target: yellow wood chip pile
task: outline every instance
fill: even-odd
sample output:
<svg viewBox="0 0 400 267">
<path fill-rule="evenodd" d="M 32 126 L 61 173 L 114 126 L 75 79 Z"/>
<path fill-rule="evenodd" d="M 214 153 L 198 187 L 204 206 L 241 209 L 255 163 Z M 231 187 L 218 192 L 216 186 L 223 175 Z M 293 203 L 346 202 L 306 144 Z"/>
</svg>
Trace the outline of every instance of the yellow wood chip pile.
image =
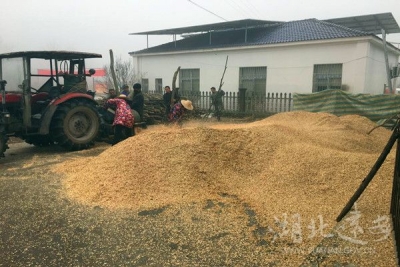
<svg viewBox="0 0 400 267">
<path fill-rule="evenodd" d="M 220 193 L 228 193 L 236 196 L 263 216 L 259 219 L 261 224 L 270 226 L 286 213 L 289 219 L 299 215 L 305 225 L 322 218 L 328 226 L 326 231 L 332 230 L 336 223 L 335 219 L 366 176 L 387 143 L 391 132 L 380 127 L 368 135 L 367 132 L 376 125 L 364 117 L 354 115 L 339 117 L 324 113 L 289 112 L 276 115 L 257 122 L 244 124 L 187 125 L 181 129 L 159 126 L 145 131 L 108 149 L 96 157 L 71 161 L 57 167 L 59 171 L 66 174 L 65 187 L 69 196 L 83 203 L 114 208 L 131 208 L 135 209 L 154 208 L 170 204 L 218 198 Z M 376 176 L 358 202 L 358 208 L 370 225 L 378 216 L 388 215 L 389 211 L 395 153 L 391 153 Z M 371 241 L 368 245 L 386 261 L 384 266 L 395 266 L 394 253 L 391 237 L 384 242 L 372 242 L 376 237 L 366 231 L 363 236 Z M 378 266 L 372 257 L 357 253 L 359 266 Z M 320 237 L 306 240 L 304 236 L 300 247 L 307 249 L 316 245 L 323 239 Z M 303 255 L 289 255 L 301 262 Z M 291 242 L 289 234 L 287 242 Z"/>
</svg>

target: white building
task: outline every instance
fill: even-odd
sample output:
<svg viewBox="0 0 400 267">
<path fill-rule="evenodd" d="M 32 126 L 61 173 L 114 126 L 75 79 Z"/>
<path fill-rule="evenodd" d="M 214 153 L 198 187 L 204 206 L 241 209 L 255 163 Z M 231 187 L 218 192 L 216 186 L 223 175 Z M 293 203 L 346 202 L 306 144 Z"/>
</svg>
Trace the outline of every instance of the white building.
<svg viewBox="0 0 400 267">
<path fill-rule="evenodd" d="M 171 85 L 173 75 L 178 66 L 181 67 L 177 84 L 181 91 L 208 91 L 212 85 L 218 88 L 228 55 L 228 61 L 223 88 L 227 92 L 238 92 L 238 88 L 247 88 L 247 91 L 263 94 L 270 93 L 309 93 L 329 89 L 345 89 L 352 93 L 362 93 L 381 94 L 389 81 L 387 69 L 391 71 L 399 65 L 400 49 L 389 43 L 384 46 L 385 33 L 400 33 L 400 28 L 391 13 L 370 15 L 322 21 L 315 19 L 285 22 L 252 20 L 245 20 L 141 33 L 134 33 L 143 35 L 172 34 L 175 41 L 161 45 L 130 53 L 133 58 L 135 69 L 141 77 L 144 89 L 161 91 L 164 86 Z M 176 40 L 176 34 L 198 33 Z M 390 79 L 395 89 L 396 79 Z M 382 39 L 376 35 L 384 32 Z M 385 49 L 387 53 L 387 62 L 385 58 Z"/>
</svg>

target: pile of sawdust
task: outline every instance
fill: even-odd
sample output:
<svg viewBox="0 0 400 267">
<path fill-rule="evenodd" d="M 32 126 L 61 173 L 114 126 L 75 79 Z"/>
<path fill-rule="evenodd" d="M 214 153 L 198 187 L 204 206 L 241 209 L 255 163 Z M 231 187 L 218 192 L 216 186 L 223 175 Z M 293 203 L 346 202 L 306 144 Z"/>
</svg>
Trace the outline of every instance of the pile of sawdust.
<svg viewBox="0 0 400 267">
<path fill-rule="evenodd" d="M 70 197 L 83 203 L 114 208 L 131 208 L 135 209 L 154 208 L 170 204 L 218 198 L 220 193 L 229 193 L 249 204 L 263 216 L 259 221 L 265 225 L 274 226 L 278 217 L 300 218 L 305 226 L 323 218 L 329 232 L 335 225 L 335 219 L 370 170 L 389 139 L 390 131 L 379 127 L 368 136 L 367 132 L 376 125 L 364 117 L 354 115 L 339 117 L 324 113 L 290 112 L 279 114 L 257 122 L 237 125 L 187 126 L 180 129 L 161 126 L 138 135 L 108 149 L 96 157 L 71 161 L 57 167 L 58 171 L 65 173 L 65 189 Z M 359 210 L 370 225 L 379 216 L 384 216 L 389 214 L 394 157 L 392 152 L 358 202 Z M 390 237 L 384 242 L 369 243 L 380 257 L 386 259 L 385 266 L 395 265 L 393 248 Z M 298 246 L 307 249 L 318 244 L 323 239 L 322 235 L 304 241 Z M 372 240 L 377 237 L 365 231 L 364 238 Z M 279 235 L 289 243 L 294 243 L 291 236 Z M 362 266 L 365 254 L 355 260 Z M 289 255 L 299 261 L 305 255 Z"/>
</svg>

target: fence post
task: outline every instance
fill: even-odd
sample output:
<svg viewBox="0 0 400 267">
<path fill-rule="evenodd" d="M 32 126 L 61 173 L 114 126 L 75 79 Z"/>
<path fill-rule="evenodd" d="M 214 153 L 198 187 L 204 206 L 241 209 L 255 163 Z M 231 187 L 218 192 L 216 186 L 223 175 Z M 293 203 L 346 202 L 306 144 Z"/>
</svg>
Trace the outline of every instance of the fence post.
<svg viewBox="0 0 400 267">
<path fill-rule="evenodd" d="M 232 95 L 232 101 L 233 105 L 232 106 L 232 110 L 236 111 L 237 109 L 238 101 L 236 92 L 233 92 Z"/>
<path fill-rule="evenodd" d="M 239 88 L 239 111 L 241 112 L 245 112 L 246 108 L 246 92 L 247 88 Z"/>
<path fill-rule="evenodd" d="M 200 102 L 201 109 L 204 109 L 205 105 L 204 104 L 204 90 L 202 93 L 201 91 Z"/>
<path fill-rule="evenodd" d="M 287 110 L 287 93 L 284 93 L 284 105 L 283 103 L 284 108 L 284 112 L 288 111 Z"/>
<path fill-rule="evenodd" d="M 227 94 L 226 92 L 227 104 L 225 108 L 227 110 L 231 110 L 232 108 L 232 104 L 231 106 L 232 100 L 232 92 L 228 92 Z"/>
</svg>

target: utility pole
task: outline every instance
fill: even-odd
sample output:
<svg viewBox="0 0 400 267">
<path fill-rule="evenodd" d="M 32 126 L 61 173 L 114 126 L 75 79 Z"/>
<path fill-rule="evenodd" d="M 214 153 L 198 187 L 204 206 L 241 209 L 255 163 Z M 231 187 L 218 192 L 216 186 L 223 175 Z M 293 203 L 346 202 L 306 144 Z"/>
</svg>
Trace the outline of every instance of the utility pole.
<svg viewBox="0 0 400 267">
<path fill-rule="evenodd" d="M 388 55 L 387 51 L 386 38 L 386 33 L 384 29 L 381 29 L 382 33 L 383 46 L 384 50 L 384 55 L 386 68 L 387 80 L 387 85 L 390 92 L 391 93 L 393 93 L 393 89 L 391 79 L 391 74 L 389 66 Z"/>
</svg>

